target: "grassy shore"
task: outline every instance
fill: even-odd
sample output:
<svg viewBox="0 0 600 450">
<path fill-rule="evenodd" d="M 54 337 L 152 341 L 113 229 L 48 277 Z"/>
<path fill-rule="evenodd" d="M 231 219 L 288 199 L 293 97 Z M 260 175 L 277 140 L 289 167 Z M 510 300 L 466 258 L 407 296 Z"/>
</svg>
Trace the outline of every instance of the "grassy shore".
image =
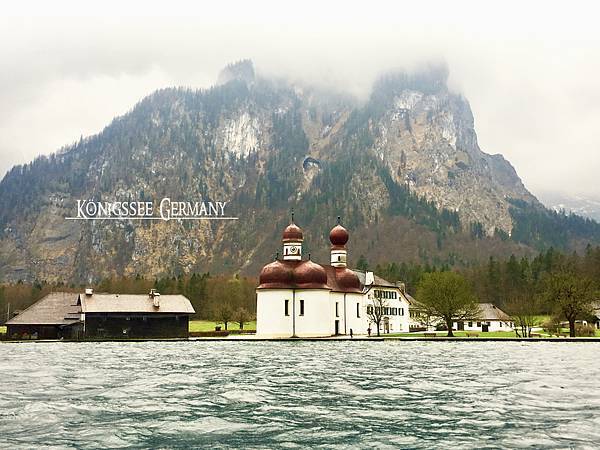
<svg viewBox="0 0 600 450">
<path fill-rule="evenodd" d="M 477 332 L 453 331 L 454 337 L 468 337 L 475 339 L 478 338 L 513 338 L 517 337 L 514 331 L 498 332 Z M 431 333 L 395 333 L 393 334 L 382 334 L 383 337 L 430 337 Z M 538 331 L 531 333 L 536 337 L 548 338 L 557 336 L 551 335 L 543 331 Z M 436 337 L 445 337 L 448 333 L 444 331 L 436 332 Z M 600 337 L 600 330 L 596 330 L 596 337 Z M 568 329 L 562 331 L 568 335 Z M 472 335 L 468 336 L 467 333 Z"/>
<path fill-rule="evenodd" d="M 203 320 L 191 320 L 189 326 L 189 332 L 197 332 L 214 331 L 216 326 L 220 326 L 222 331 L 224 329 L 224 325 L 218 322 Z M 244 324 L 244 330 L 256 330 L 256 322 L 252 321 Z M 239 330 L 239 324 L 231 321 L 228 325 L 228 330 Z"/>
</svg>

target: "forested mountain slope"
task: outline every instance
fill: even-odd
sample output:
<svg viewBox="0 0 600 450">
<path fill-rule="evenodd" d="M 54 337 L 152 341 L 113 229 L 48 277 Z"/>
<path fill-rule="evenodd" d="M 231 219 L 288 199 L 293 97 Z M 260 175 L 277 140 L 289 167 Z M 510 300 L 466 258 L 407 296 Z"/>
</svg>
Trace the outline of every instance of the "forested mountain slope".
<svg viewBox="0 0 600 450">
<path fill-rule="evenodd" d="M 164 89 L 153 93 L 99 133 L 24 166 L 14 167 L 0 183 L 0 280 L 66 280 L 90 282 L 104 277 L 141 274 L 146 277 L 195 272 L 239 272 L 254 275 L 279 247 L 279 235 L 293 208 L 298 222 L 304 229 L 306 249 L 316 260 L 327 261 L 327 234 L 339 214 L 352 235 L 349 246 L 351 264 L 363 253 L 371 262 L 404 261 L 466 265 L 493 256 L 524 255 L 548 246 L 573 250 L 600 240 L 600 226 L 592 221 L 548 211 L 527 191 L 511 165 L 501 155 L 488 155 L 480 150 L 468 101 L 446 88 L 447 71 L 445 67 L 430 68 L 414 74 L 390 73 L 378 79 L 367 102 L 360 103 L 349 96 L 255 75 L 251 61 L 242 61 L 225 68 L 216 86 L 208 90 Z M 183 201 L 228 200 L 227 215 L 240 217 L 238 221 L 68 221 L 63 218 L 75 215 L 77 200 L 113 201 L 158 200 L 165 197 Z"/>
</svg>

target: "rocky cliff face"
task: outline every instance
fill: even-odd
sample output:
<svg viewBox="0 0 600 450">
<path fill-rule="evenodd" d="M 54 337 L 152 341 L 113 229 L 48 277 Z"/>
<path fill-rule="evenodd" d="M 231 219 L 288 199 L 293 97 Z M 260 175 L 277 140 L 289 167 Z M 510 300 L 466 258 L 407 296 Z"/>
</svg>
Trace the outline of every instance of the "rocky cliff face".
<svg viewBox="0 0 600 450">
<path fill-rule="evenodd" d="M 370 100 L 364 105 L 346 97 L 256 76 L 248 60 L 225 68 L 216 87 L 205 91 L 170 89 L 160 90 L 140 102 L 131 112 L 114 120 L 105 130 L 49 157 L 41 157 L 27 166 L 14 168 L 0 184 L 0 280 L 34 279 L 92 281 L 109 275 L 142 275 L 147 277 L 193 271 L 256 271 L 279 246 L 279 233 L 293 206 L 308 235 L 306 250 L 326 259 L 327 245 L 324 236 L 338 214 L 358 237 L 354 248 L 375 260 L 418 259 L 437 262 L 458 258 L 450 241 L 459 242 L 471 222 L 479 222 L 490 236 L 496 228 L 509 234 L 513 226 L 508 199 L 518 199 L 536 206 L 539 202 L 526 190 L 510 164 L 501 156 L 484 154 L 478 146 L 473 117 L 466 99 L 447 90 L 445 69 L 432 69 L 416 74 L 390 74 L 375 84 Z M 158 200 L 165 197 L 186 201 L 229 200 L 228 214 L 240 217 L 239 221 L 68 221 L 63 218 L 74 215 L 78 198 L 101 201 Z M 390 232 L 407 236 L 402 246 L 388 252 Z M 522 245 L 503 244 L 506 251 L 522 251 Z M 468 258 L 485 257 L 485 251 L 475 250 Z"/>
</svg>

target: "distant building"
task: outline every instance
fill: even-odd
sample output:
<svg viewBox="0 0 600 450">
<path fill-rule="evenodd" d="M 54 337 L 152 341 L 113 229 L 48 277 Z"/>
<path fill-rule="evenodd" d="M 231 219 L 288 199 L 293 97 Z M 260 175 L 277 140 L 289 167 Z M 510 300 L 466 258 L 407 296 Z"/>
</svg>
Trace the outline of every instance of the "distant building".
<svg viewBox="0 0 600 450">
<path fill-rule="evenodd" d="M 405 284 L 400 282 L 392 283 L 376 275 L 372 272 L 366 271 L 353 270 L 357 275 L 361 283 L 364 295 L 366 296 L 367 309 L 367 313 L 370 313 L 370 308 L 378 307 L 379 302 L 376 299 L 383 299 L 382 303 L 384 304 L 383 319 L 381 325 L 381 332 L 386 333 L 409 332 L 410 312 L 409 314 L 410 304 L 409 295 L 406 293 Z"/>
<path fill-rule="evenodd" d="M 347 267 L 347 244 L 349 237 L 347 230 L 338 223 L 330 232 L 330 264 L 318 264 L 302 257 L 303 232 L 291 219 L 292 223 L 283 232 L 283 257 L 264 266 L 260 274 L 257 290 L 257 335 L 269 337 L 320 337 L 340 335 L 376 333 L 375 318 L 380 318 L 380 331 L 384 333 L 408 331 L 408 304 L 401 287 L 375 276 L 370 272 L 353 271 Z"/>
<path fill-rule="evenodd" d="M 407 292 L 405 295 L 410 305 L 409 314 L 409 328 L 411 332 L 424 331 L 434 331 L 439 320 L 437 320 L 428 315 L 426 307 L 425 308 L 411 296 Z"/>
<path fill-rule="evenodd" d="M 90 289 L 86 289 L 85 294 L 58 292 L 49 294 L 15 317 L 6 322 L 8 338 L 51 339 L 110 339 L 185 338 L 189 335 L 189 317 L 196 312 L 187 298 L 181 295 L 161 295 L 153 290 L 148 295 L 120 294 L 96 294 Z"/>
<path fill-rule="evenodd" d="M 600 302 L 597 302 L 592 305 L 592 311 L 593 325 L 594 323 L 595 328 L 600 329 Z"/>
<path fill-rule="evenodd" d="M 514 331 L 514 324 L 509 315 L 491 303 L 479 303 L 480 314 L 477 320 L 453 322 L 453 330 L 477 331 L 486 332 L 509 331 Z"/>
</svg>

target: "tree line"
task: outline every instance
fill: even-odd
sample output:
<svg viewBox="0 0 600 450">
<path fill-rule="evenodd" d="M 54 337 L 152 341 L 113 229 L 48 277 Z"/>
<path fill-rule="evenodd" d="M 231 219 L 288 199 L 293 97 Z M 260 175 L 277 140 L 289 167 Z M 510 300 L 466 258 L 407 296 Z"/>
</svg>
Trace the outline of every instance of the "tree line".
<svg viewBox="0 0 600 450">
<path fill-rule="evenodd" d="M 217 321 L 224 324 L 225 328 L 232 322 L 240 323 L 240 329 L 246 323 L 254 319 L 256 312 L 255 291 L 257 279 L 244 277 L 221 275 L 215 276 L 208 273 L 200 274 L 193 274 L 153 279 L 147 279 L 142 276 L 106 278 L 93 288 L 95 292 L 101 292 L 127 294 L 146 294 L 153 288 L 162 294 L 182 294 L 190 300 L 196 312 L 192 317 L 196 319 Z M 0 285 L 0 323 L 4 323 L 14 313 L 25 309 L 49 293 L 58 291 L 80 293 L 88 286 L 62 283 L 49 283 L 42 281 L 27 283 L 20 281 L 16 283 Z"/>
<path fill-rule="evenodd" d="M 449 335 L 452 335 L 452 321 L 477 319 L 478 303 L 492 303 L 507 312 L 517 327 L 517 333 L 528 338 L 533 327 L 540 326 L 558 333 L 562 322 L 568 322 L 570 336 L 591 334 L 592 330 L 579 325 L 578 321 L 593 319 L 594 309 L 600 308 L 600 247 L 588 245 L 583 254 L 574 253 L 566 254 L 551 248 L 532 258 L 523 257 L 518 259 L 513 255 L 504 261 L 490 256 L 487 263 L 479 266 L 452 271 L 448 266 L 437 267 L 403 262 L 380 264 L 371 269 L 378 275 L 390 281 L 405 281 L 408 293 L 415 297 L 423 313 L 444 323 L 448 328 Z M 362 256 L 358 264 L 363 271 L 369 268 L 368 261 Z M 551 317 L 545 324 L 541 322 L 540 316 Z"/>
</svg>

